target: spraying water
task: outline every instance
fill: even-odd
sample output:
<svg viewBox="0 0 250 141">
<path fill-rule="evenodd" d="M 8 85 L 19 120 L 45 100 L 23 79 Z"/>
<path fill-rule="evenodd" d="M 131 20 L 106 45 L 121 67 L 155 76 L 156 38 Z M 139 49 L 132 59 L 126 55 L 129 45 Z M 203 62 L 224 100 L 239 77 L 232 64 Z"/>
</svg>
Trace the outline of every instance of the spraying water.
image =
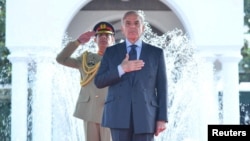
<svg viewBox="0 0 250 141">
<path fill-rule="evenodd" d="M 174 29 L 174 30 L 159 36 L 152 32 L 150 26 L 146 25 L 146 31 L 143 37 L 144 41 L 155 45 L 164 49 L 166 56 L 166 62 L 168 78 L 169 106 L 169 121 L 166 131 L 156 138 L 157 141 L 173 140 L 176 141 L 185 141 L 189 140 L 196 141 L 206 141 L 207 125 L 211 123 L 215 124 L 218 123 L 218 117 L 217 98 L 213 91 L 213 73 L 212 69 L 213 67 L 205 63 L 198 54 L 195 47 L 185 35 L 178 29 Z M 53 125 L 53 140 L 78 141 L 84 141 L 84 134 L 82 125 L 82 121 L 75 118 L 72 115 L 80 87 L 78 71 L 67 68 L 55 63 L 55 72 L 53 86 L 53 117 L 52 121 Z M 75 55 L 79 55 L 83 50 L 90 49 L 95 52 L 96 47 L 92 40 L 87 44 L 83 45 Z"/>
<path fill-rule="evenodd" d="M 203 141 L 207 140 L 207 124 L 218 124 L 219 120 L 217 96 L 214 92 L 213 81 L 213 68 L 212 64 L 205 63 L 205 61 L 199 55 L 196 48 L 183 32 L 181 30 L 175 29 L 174 30 L 164 34 L 162 36 L 158 36 L 152 33 L 148 24 L 147 28 L 148 32 L 146 32 L 143 40 L 150 43 L 163 48 L 166 54 L 166 61 L 168 80 L 168 102 L 169 122 L 167 125 L 167 130 L 162 134 L 158 137 L 155 138 L 159 141 L 163 141 L 167 140 L 174 141 Z"/>
<path fill-rule="evenodd" d="M 213 69 L 212 64 L 206 63 L 199 55 L 195 46 L 181 30 L 175 29 L 159 36 L 152 32 L 149 24 L 146 24 L 146 29 L 142 38 L 144 41 L 164 49 L 165 53 L 168 79 L 168 102 L 168 111 L 169 121 L 167 125 L 167 130 L 162 133 L 156 138 L 156 141 L 207 141 L 207 124 L 217 124 L 219 121 L 218 100 L 213 84 Z M 51 101 L 52 117 L 51 121 L 52 127 L 52 141 L 85 141 L 82 121 L 72 116 L 80 88 L 80 78 L 78 70 L 68 68 L 58 64 L 55 60 L 55 58 L 51 58 L 52 65 L 42 66 L 46 69 L 48 67 L 52 73 L 51 77 L 53 81 L 49 89 L 52 89 Z M 39 89 L 39 84 L 36 83 L 37 78 L 41 78 L 45 77 L 41 70 L 37 70 L 37 66 L 42 62 L 37 60 L 37 58 L 33 58 L 29 68 L 29 79 L 31 91 L 29 103 L 29 125 L 28 140 L 32 141 L 32 129 L 32 125 L 39 124 L 38 121 L 32 121 L 32 113 L 39 109 L 39 105 L 44 105 L 44 103 L 36 103 L 34 106 L 33 100 L 36 99 L 36 93 Z M 97 48 L 93 40 L 82 46 L 73 55 L 77 56 L 82 52 L 87 49 L 95 52 Z M 64 41 L 63 48 L 70 39 L 66 34 Z M 55 49 L 55 53 L 56 55 L 60 49 Z"/>
</svg>

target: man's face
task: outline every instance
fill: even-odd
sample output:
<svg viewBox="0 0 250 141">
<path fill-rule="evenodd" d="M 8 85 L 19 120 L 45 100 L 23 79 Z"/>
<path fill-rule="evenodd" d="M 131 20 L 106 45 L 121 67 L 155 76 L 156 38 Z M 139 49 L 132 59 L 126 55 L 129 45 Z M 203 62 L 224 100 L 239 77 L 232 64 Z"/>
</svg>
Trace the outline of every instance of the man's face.
<svg viewBox="0 0 250 141">
<path fill-rule="evenodd" d="M 104 33 L 100 33 L 102 34 L 97 34 L 95 40 L 98 46 L 101 47 L 106 47 L 110 46 L 114 44 L 114 36 L 112 34 Z"/>
<path fill-rule="evenodd" d="M 134 14 L 130 14 L 132 15 L 128 15 L 123 21 L 122 27 L 122 31 L 124 35 L 130 42 L 134 42 L 138 40 L 142 34 L 144 29 L 143 23 L 142 22 L 138 16 Z"/>
</svg>

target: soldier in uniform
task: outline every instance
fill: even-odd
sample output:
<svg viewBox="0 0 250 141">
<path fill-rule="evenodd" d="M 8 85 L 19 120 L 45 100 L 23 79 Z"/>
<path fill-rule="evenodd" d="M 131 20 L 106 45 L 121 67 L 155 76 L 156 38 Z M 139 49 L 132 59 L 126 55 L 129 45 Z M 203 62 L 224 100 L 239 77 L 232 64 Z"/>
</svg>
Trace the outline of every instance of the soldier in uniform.
<svg viewBox="0 0 250 141">
<path fill-rule="evenodd" d="M 81 87 L 80 93 L 77 101 L 74 116 L 75 117 L 83 120 L 85 133 L 86 141 L 111 141 L 111 137 L 109 128 L 105 128 L 100 125 L 101 121 L 103 112 L 103 108 L 106 95 L 107 91 L 107 88 L 99 89 L 94 85 L 93 80 L 98 69 L 103 55 L 107 47 L 112 45 L 116 42 L 114 36 L 115 32 L 113 27 L 110 23 L 106 22 L 99 22 L 94 26 L 93 31 L 88 31 L 80 35 L 77 40 L 69 42 L 63 50 L 57 55 L 56 60 L 59 64 L 69 67 L 77 69 L 80 71 L 81 79 L 80 83 Z M 98 47 L 98 52 L 94 53 L 89 51 L 84 51 L 79 57 L 75 58 L 71 56 L 80 44 L 84 44 L 90 41 L 91 37 L 94 37 L 94 41 L 95 41 Z"/>
</svg>

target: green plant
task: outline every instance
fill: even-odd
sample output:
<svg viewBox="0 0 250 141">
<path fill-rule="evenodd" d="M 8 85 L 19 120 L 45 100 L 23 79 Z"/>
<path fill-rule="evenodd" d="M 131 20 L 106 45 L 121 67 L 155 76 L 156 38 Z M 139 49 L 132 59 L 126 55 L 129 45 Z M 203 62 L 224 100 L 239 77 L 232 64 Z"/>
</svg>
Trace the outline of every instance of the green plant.
<svg viewBox="0 0 250 141">
<path fill-rule="evenodd" d="M 11 84 L 11 63 L 7 58 L 10 53 L 8 49 L 5 45 L 5 10 L 5 0 L 0 0 L 0 73 L 0 85 Z"/>
</svg>

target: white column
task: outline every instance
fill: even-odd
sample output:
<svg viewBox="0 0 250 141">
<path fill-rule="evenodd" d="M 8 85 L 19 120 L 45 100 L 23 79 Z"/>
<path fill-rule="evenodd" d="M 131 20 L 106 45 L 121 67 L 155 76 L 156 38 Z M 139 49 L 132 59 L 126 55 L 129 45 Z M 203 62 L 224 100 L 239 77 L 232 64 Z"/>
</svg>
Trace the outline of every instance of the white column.
<svg viewBox="0 0 250 141">
<path fill-rule="evenodd" d="M 240 58 L 236 57 L 224 57 L 220 59 L 222 62 L 222 72 L 223 92 L 223 124 L 240 124 L 240 120 L 239 101 L 239 82 L 238 65 Z"/>
<path fill-rule="evenodd" d="M 20 55 L 14 54 L 16 55 L 10 55 L 9 58 L 12 63 L 12 76 L 11 103 L 11 140 L 14 141 L 26 141 L 27 139 L 27 105 L 28 97 L 28 81 L 27 83 L 28 78 L 27 59 L 28 61 L 27 56 L 18 54 Z"/>
<path fill-rule="evenodd" d="M 54 68 L 52 63 L 51 60 L 51 56 L 46 56 L 46 54 L 49 54 L 49 51 L 37 51 L 41 53 L 41 57 L 40 55 L 36 56 L 36 57 L 35 61 L 37 66 L 36 69 L 36 80 L 34 85 L 33 102 L 32 118 L 33 120 L 32 124 L 33 126 L 32 135 L 32 140 L 37 141 L 51 141 L 52 139 L 52 105 L 51 101 L 52 97 L 52 86 L 53 80 L 52 80 L 54 72 Z"/>
<path fill-rule="evenodd" d="M 203 91 L 205 91 L 202 93 L 206 93 L 206 98 L 205 96 L 204 102 L 207 103 L 205 109 L 208 109 L 203 112 L 208 113 L 205 115 L 208 124 L 219 124 L 220 122 L 220 116 L 219 105 L 218 92 L 219 94 L 218 85 L 218 79 L 217 74 L 220 70 L 217 63 L 215 63 L 217 57 L 212 55 L 206 55 L 208 56 L 204 57 L 206 60 L 206 62 L 210 68 L 204 69 L 206 69 L 205 72 L 210 70 L 211 72 L 211 74 L 208 73 L 204 75 L 210 75 L 205 77 L 207 77 L 207 81 L 206 86 L 208 89 L 204 89 Z"/>
</svg>

